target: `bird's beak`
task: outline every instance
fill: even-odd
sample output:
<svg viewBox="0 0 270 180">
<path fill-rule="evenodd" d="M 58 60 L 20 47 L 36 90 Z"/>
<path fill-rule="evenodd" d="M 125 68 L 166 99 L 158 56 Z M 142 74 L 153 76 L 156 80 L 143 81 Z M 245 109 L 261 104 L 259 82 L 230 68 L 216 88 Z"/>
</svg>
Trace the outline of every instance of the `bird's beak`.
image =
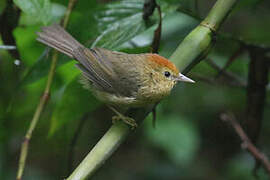
<svg viewBox="0 0 270 180">
<path fill-rule="evenodd" d="M 180 73 L 179 72 L 179 76 L 175 79 L 178 81 L 187 82 L 194 83 L 196 82 L 191 79 L 187 77 Z"/>
</svg>

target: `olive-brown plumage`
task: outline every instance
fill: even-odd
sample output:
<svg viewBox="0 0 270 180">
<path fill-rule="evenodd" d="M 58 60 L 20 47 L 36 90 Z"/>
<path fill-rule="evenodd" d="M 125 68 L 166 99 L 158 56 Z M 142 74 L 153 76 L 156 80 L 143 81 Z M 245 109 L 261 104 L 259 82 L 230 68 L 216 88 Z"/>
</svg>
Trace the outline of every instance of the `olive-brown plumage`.
<svg viewBox="0 0 270 180">
<path fill-rule="evenodd" d="M 61 52 L 78 61 L 77 67 L 81 70 L 84 77 L 82 81 L 85 87 L 90 88 L 96 97 L 110 106 L 117 107 L 122 107 L 126 108 L 131 107 L 141 107 L 158 102 L 164 97 L 170 94 L 171 90 L 178 81 L 195 82 L 190 79 L 180 74 L 175 65 L 165 58 L 158 55 L 149 53 L 141 54 L 128 54 L 120 52 L 112 51 L 102 48 L 96 48 L 90 49 L 86 48 L 76 40 L 61 27 L 58 25 L 51 25 L 53 26 L 43 27 L 41 32 L 37 32 L 38 36 L 37 40 Z"/>
</svg>

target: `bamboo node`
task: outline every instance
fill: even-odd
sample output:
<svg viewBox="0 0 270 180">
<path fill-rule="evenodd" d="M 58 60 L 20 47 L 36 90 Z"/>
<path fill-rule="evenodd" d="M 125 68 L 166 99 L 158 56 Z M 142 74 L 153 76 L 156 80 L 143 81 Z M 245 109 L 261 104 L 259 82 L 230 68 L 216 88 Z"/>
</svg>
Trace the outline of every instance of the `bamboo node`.
<svg viewBox="0 0 270 180">
<path fill-rule="evenodd" d="M 203 20 L 200 24 L 200 26 L 201 26 L 205 27 L 211 30 L 211 32 L 216 33 L 217 31 L 216 27 L 214 27 L 216 26 L 212 24 L 204 21 Z"/>
</svg>

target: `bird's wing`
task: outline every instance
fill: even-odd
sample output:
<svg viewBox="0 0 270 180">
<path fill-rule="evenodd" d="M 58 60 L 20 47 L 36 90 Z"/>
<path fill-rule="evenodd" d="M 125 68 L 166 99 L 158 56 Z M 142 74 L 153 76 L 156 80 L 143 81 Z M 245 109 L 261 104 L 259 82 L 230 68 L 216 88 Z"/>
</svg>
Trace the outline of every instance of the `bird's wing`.
<svg viewBox="0 0 270 180">
<path fill-rule="evenodd" d="M 96 56 L 95 55 L 94 51 L 86 48 L 79 48 L 75 50 L 74 49 L 74 54 L 75 58 L 80 62 L 75 66 L 78 68 L 82 71 L 83 76 L 89 80 L 95 88 L 106 92 L 115 93 L 115 89 L 113 88 L 113 84 L 111 80 L 113 75 L 113 71 L 111 74 L 106 69 L 108 68 L 98 61 L 102 61 Z"/>
<path fill-rule="evenodd" d="M 74 57 L 80 62 L 77 66 L 82 72 L 85 78 L 92 82 L 95 87 L 103 91 L 112 93 L 117 94 L 123 96 L 133 96 L 135 91 L 137 93 L 138 87 L 136 78 L 136 70 L 129 72 L 130 71 L 125 64 L 130 64 L 130 56 L 133 56 L 128 54 L 110 51 L 102 48 L 86 49 L 88 48 L 80 48 L 74 51 Z M 131 65 L 132 69 L 136 67 Z"/>
</svg>

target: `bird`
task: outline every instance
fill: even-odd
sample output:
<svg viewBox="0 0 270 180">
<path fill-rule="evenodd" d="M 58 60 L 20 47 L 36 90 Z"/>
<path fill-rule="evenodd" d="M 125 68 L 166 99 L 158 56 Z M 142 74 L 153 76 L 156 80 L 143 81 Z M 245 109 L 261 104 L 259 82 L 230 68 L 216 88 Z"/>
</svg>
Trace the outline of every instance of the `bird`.
<svg viewBox="0 0 270 180">
<path fill-rule="evenodd" d="M 97 47 L 91 48 L 87 48 L 70 35 L 64 28 L 57 24 L 53 24 L 41 28 L 41 31 L 37 32 L 37 41 L 55 49 L 75 60 L 78 62 L 75 66 L 81 71 L 82 75 L 81 82 L 85 88 L 90 90 L 97 99 L 105 103 L 117 115 L 112 117 L 113 121 L 122 120 L 133 128 L 137 127 L 137 123 L 133 118 L 125 116 L 124 113 L 128 108 L 139 108 L 154 104 L 160 101 L 165 97 L 169 95 L 174 86 L 180 81 L 194 83 L 194 81 L 180 73 L 177 67 L 169 60 L 157 54 L 151 53 L 131 54 L 109 50 L 104 48 Z"/>
</svg>

